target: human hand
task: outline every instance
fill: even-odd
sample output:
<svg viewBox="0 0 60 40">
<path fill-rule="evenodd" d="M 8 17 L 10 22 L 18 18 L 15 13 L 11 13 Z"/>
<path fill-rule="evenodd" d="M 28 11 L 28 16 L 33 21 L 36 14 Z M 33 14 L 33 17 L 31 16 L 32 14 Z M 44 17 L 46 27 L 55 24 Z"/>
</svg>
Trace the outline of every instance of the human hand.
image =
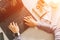
<svg viewBox="0 0 60 40">
<path fill-rule="evenodd" d="M 37 26 L 37 21 L 32 18 L 32 16 L 26 16 L 28 17 L 24 17 L 25 24 L 31 27 Z"/>
<path fill-rule="evenodd" d="M 8 27 L 13 33 L 19 33 L 19 28 L 17 24 L 18 23 L 13 23 L 15 22 L 11 23 L 10 24 Z"/>
</svg>

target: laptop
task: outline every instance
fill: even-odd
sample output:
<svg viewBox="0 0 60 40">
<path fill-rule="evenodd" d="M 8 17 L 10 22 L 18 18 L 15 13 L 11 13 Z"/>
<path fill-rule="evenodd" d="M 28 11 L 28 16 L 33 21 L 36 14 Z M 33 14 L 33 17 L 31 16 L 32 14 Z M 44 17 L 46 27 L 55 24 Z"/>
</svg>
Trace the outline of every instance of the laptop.
<svg viewBox="0 0 60 40">
<path fill-rule="evenodd" d="M 0 40 L 4 40 L 4 37 L 2 32 L 0 32 Z"/>
</svg>

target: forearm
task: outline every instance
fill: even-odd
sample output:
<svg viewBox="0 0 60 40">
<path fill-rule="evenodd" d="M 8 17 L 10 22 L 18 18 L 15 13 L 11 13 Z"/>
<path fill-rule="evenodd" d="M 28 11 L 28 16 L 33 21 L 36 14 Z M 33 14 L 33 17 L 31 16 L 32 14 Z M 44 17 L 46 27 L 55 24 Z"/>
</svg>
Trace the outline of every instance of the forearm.
<svg viewBox="0 0 60 40">
<path fill-rule="evenodd" d="M 39 28 L 45 31 L 54 33 L 54 37 L 55 39 L 53 40 L 60 40 L 60 28 L 57 27 L 57 25 L 53 25 L 51 28 L 49 24 L 43 24 L 45 23 L 41 24 L 43 23 L 39 23 L 38 28 Z"/>
<path fill-rule="evenodd" d="M 45 31 L 50 33 L 53 32 L 52 26 L 49 24 L 41 22 L 38 22 L 38 23 L 37 27 Z"/>
</svg>

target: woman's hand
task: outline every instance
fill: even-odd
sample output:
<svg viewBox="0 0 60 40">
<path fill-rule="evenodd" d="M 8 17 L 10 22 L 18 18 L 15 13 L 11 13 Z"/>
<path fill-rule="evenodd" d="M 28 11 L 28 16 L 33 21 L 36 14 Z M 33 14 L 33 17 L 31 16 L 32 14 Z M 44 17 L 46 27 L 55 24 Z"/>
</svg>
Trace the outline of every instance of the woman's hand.
<svg viewBox="0 0 60 40">
<path fill-rule="evenodd" d="M 25 24 L 31 27 L 37 26 L 37 21 L 32 18 L 31 16 L 26 16 L 28 17 L 24 17 Z"/>
<path fill-rule="evenodd" d="M 19 28 L 17 24 L 18 23 L 13 23 L 15 22 L 9 24 L 11 25 L 8 26 L 10 30 L 14 33 L 19 33 Z"/>
</svg>

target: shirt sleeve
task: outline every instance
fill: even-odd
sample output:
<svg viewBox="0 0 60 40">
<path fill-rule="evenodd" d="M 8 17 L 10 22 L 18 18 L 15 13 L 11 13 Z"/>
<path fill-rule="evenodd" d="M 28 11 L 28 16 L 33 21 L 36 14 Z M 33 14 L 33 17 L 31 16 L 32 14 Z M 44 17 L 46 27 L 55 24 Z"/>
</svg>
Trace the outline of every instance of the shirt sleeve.
<svg viewBox="0 0 60 40">
<path fill-rule="evenodd" d="M 55 31 L 54 36 L 55 34 L 55 40 L 60 40 L 60 28 L 57 28 Z"/>
<path fill-rule="evenodd" d="M 21 35 L 17 36 L 12 40 L 21 40 Z"/>
<path fill-rule="evenodd" d="M 37 28 L 38 26 L 38 28 L 43 30 L 49 33 L 53 33 L 54 31 L 53 26 L 50 24 L 48 24 L 44 22 L 38 22 Z"/>
</svg>

